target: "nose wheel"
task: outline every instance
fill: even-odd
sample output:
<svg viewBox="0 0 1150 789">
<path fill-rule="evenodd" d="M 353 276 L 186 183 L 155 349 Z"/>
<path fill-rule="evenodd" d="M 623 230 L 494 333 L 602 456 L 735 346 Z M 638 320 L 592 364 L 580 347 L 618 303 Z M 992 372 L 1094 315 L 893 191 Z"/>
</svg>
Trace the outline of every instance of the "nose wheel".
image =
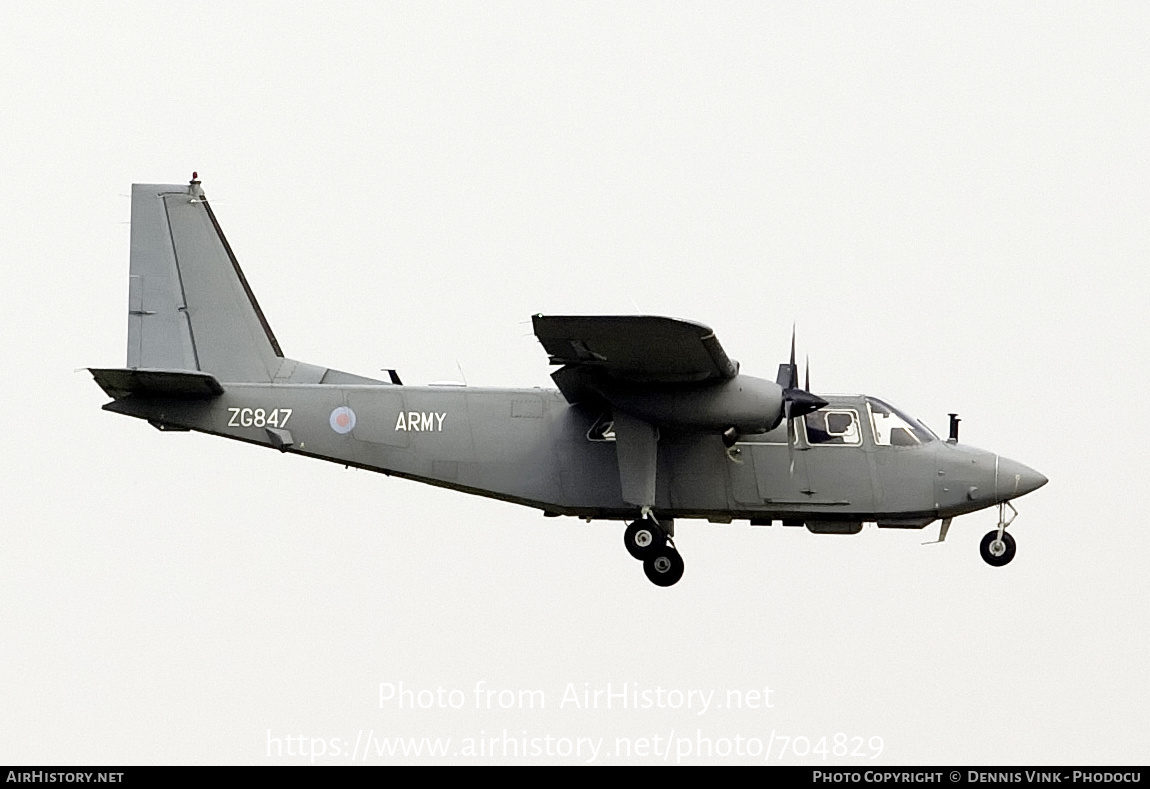
<svg viewBox="0 0 1150 789">
<path fill-rule="evenodd" d="M 628 525 L 624 533 L 625 548 L 632 557 L 643 562 L 644 571 L 650 581 L 658 586 L 667 587 L 675 584 L 681 579 L 684 569 L 684 563 L 671 538 L 661 525 L 652 518 L 644 517 Z"/>
<path fill-rule="evenodd" d="M 985 535 L 980 544 L 980 551 L 983 559 L 992 566 L 999 567 L 1006 565 L 1014 558 L 1016 551 L 1016 543 L 1011 534 L 1003 533 L 1000 539 L 998 530 L 993 530 Z"/>
<path fill-rule="evenodd" d="M 1012 535 L 1008 534 L 1005 530 L 1013 521 L 1018 513 L 1008 501 L 999 505 L 999 521 L 998 528 L 987 533 L 980 542 L 980 552 L 984 561 L 990 565 L 996 567 L 1004 566 L 1012 561 L 1016 552 L 1016 543 Z M 1006 519 L 1006 507 L 1012 511 L 1010 517 Z"/>
</svg>

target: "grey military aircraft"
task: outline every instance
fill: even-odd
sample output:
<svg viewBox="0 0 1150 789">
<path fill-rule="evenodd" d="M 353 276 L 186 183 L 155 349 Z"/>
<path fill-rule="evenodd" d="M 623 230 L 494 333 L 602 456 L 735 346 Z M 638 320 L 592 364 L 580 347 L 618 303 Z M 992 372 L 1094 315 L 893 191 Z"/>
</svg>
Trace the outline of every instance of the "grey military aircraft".
<svg viewBox="0 0 1150 789">
<path fill-rule="evenodd" d="M 1002 567 L 1015 557 L 1016 543 L 1006 530 L 1017 513 L 1011 501 L 1044 485 L 1047 478 L 1020 463 L 957 443 L 958 418 L 951 414 L 950 440 L 942 441 L 921 422 L 876 396 L 816 396 L 799 384 L 793 332 L 790 357 L 773 381 L 742 374 L 709 327 L 690 321 L 652 316 L 533 316 L 534 333 L 549 356 L 557 389 L 405 385 L 393 369 L 383 381 L 285 358 L 195 175 L 187 186 L 138 184 L 132 189 L 127 366 L 89 370 L 111 400 L 103 409 L 144 419 L 163 432 L 192 430 L 532 507 L 546 515 L 624 521 L 624 545 L 655 585 L 670 586 L 680 580 L 685 565 L 673 542 L 675 518 L 800 527 L 819 534 L 855 534 L 869 521 L 883 528 L 920 529 L 940 519 L 939 543 L 957 516 L 997 505 L 999 524 L 981 540 L 981 555 L 988 564 Z"/>
</svg>

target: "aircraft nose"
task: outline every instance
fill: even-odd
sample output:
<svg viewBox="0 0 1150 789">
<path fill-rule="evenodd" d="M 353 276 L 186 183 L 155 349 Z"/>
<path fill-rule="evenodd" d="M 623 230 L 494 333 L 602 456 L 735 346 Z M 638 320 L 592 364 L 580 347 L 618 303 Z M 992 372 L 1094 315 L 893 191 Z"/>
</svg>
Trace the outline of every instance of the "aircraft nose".
<svg viewBox="0 0 1150 789">
<path fill-rule="evenodd" d="M 1018 462 L 999 456 L 997 463 L 996 488 L 996 497 L 1001 501 L 1009 500 L 1026 494 L 1038 489 L 1047 483 L 1048 479 L 1040 473 Z"/>
</svg>

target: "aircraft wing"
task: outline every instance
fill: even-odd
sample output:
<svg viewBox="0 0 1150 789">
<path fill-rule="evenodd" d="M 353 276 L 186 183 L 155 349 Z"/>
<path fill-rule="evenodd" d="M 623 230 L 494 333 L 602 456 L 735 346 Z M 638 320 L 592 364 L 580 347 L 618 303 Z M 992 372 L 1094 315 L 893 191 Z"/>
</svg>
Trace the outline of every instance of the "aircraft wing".
<svg viewBox="0 0 1150 789">
<path fill-rule="evenodd" d="M 533 319 L 534 333 L 550 356 L 550 362 L 583 373 L 597 372 L 618 380 L 646 383 L 685 383 L 734 378 L 739 365 L 728 357 L 710 328 L 695 322 L 656 316 L 554 316 L 534 315 Z"/>
</svg>

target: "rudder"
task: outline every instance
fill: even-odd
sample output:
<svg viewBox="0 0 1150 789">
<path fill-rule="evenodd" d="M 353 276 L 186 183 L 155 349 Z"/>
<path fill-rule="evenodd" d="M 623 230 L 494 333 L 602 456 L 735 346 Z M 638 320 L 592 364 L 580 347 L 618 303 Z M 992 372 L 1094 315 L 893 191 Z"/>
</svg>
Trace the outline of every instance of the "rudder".
<svg viewBox="0 0 1150 789">
<path fill-rule="evenodd" d="M 132 200 L 127 367 L 204 371 L 224 382 L 272 382 L 284 361 L 282 352 L 196 179 L 188 185 L 133 184 Z"/>
</svg>

